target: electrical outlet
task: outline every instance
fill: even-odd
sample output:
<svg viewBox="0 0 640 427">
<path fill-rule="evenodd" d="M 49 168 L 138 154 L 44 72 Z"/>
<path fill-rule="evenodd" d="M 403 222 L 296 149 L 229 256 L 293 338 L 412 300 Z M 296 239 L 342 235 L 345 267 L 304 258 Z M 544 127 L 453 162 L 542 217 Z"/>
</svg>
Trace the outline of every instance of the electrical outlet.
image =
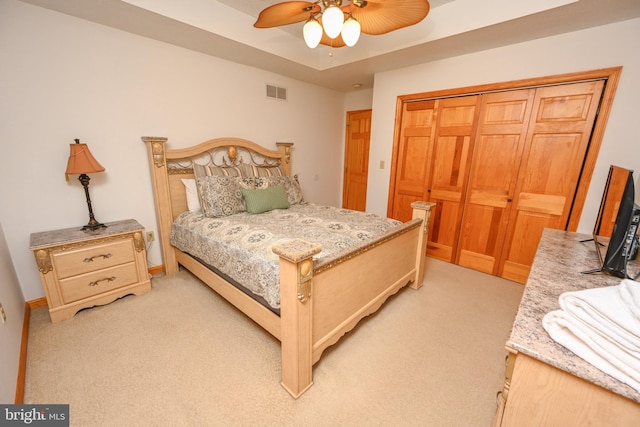
<svg viewBox="0 0 640 427">
<path fill-rule="evenodd" d="M 0 304 L 0 318 L 3 324 L 7 323 L 6 322 L 6 314 L 3 307 L 1 303 Z"/>
<path fill-rule="evenodd" d="M 155 236 L 153 231 L 146 231 L 145 237 L 147 242 L 148 243 L 152 242 L 155 240 Z"/>
</svg>

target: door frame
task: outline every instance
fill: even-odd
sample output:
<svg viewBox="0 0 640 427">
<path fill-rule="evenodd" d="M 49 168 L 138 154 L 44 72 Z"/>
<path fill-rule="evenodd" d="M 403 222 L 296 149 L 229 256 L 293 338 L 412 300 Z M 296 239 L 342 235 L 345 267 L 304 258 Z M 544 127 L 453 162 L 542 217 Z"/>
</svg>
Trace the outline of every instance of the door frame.
<svg viewBox="0 0 640 427">
<path fill-rule="evenodd" d="M 397 172 L 397 153 L 399 148 L 402 114 L 402 105 L 406 102 L 479 94 L 498 91 L 504 91 L 580 82 L 592 80 L 606 80 L 598 114 L 595 120 L 589 145 L 576 191 L 572 209 L 566 227 L 566 231 L 576 231 L 579 223 L 606 127 L 623 66 L 615 67 L 518 80 L 486 84 L 397 96 L 393 149 L 388 200 L 388 214 L 392 210 L 393 194 L 395 194 L 395 180 Z"/>
</svg>

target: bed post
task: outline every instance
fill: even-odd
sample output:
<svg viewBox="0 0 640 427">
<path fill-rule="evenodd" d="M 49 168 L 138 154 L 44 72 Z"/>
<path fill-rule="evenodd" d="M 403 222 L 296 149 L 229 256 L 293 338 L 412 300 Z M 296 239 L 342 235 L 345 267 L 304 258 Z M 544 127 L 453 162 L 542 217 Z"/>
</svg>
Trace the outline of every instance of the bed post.
<svg viewBox="0 0 640 427">
<path fill-rule="evenodd" d="M 283 155 L 284 159 L 282 165 L 284 172 L 286 176 L 291 176 L 291 148 L 294 144 L 290 142 L 276 142 L 277 147 L 279 152 Z"/>
<path fill-rule="evenodd" d="M 168 276 L 178 271 L 178 264 L 175 257 L 175 254 L 170 245 L 169 240 L 173 218 L 172 217 L 167 166 L 165 155 L 167 138 L 163 137 L 142 137 L 143 142 L 147 145 L 150 167 L 153 181 L 154 195 L 159 235 L 165 272 Z"/>
<path fill-rule="evenodd" d="M 425 266 L 426 248 L 432 208 L 436 205 L 430 202 L 417 201 L 412 203 L 411 206 L 413 209 L 413 219 L 419 218 L 423 220 L 423 223 L 419 233 L 416 258 L 416 278 L 410 285 L 411 288 L 418 289 L 423 285 Z"/>
<path fill-rule="evenodd" d="M 313 271 L 313 264 L 312 257 L 321 251 L 321 246 L 298 239 L 295 239 L 273 247 L 273 252 L 280 256 L 280 288 L 282 375 L 282 386 L 296 399 L 312 385 L 313 347 L 312 325 L 313 315 L 312 281 Z"/>
</svg>

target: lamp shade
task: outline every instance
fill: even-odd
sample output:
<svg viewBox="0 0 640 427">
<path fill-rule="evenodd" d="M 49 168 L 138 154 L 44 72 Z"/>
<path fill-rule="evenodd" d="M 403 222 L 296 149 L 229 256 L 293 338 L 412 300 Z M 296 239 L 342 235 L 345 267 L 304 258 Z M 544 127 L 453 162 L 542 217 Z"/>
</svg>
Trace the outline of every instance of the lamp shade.
<svg viewBox="0 0 640 427">
<path fill-rule="evenodd" d="M 355 45 L 359 38 L 361 31 L 361 27 L 359 22 L 350 16 L 344 23 L 342 29 L 341 35 L 343 40 L 347 46 L 351 47 Z"/>
<path fill-rule="evenodd" d="M 309 48 L 313 48 L 317 47 L 322 37 L 323 30 L 321 25 L 316 19 L 312 17 L 305 24 L 303 28 L 303 35 L 305 42 Z"/>
<path fill-rule="evenodd" d="M 95 173 L 104 171 L 105 169 L 93 156 L 89 150 L 87 145 L 79 142 L 76 138 L 76 144 L 70 144 L 70 153 L 66 170 L 66 175 Z"/>
<path fill-rule="evenodd" d="M 342 10 L 334 4 L 330 6 L 325 9 L 322 15 L 322 25 L 326 34 L 332 39 L 336 38 L 340 34 L 344 20 L 344 14 Z"/>
</svg>

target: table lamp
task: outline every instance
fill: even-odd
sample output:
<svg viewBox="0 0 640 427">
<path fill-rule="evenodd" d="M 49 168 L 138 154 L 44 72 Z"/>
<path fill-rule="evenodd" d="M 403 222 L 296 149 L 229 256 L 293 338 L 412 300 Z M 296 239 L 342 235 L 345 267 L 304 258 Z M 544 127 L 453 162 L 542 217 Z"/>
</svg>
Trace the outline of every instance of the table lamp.
<svg viewBox="0 0 640 427">
<path fill-rule="evenodd" d="M 75 144 L 70 144 L 70 153 L 66 170 L 67 180 L 69 175 L 79 174 L 78 178 L 84 188 L 90 219 L 88 224 L 82 227 L 82 230 L 88 230 L 92 231 L 106 226 L 95 219 L 93 214 L 89 190 L 89 183 L 90 179 L 87 174 L 92 173 L 102 172 L 106 169 L 93 157 L 86 144 L 80 143 L 79 139 L 74 139 Z"/>
</svg>

